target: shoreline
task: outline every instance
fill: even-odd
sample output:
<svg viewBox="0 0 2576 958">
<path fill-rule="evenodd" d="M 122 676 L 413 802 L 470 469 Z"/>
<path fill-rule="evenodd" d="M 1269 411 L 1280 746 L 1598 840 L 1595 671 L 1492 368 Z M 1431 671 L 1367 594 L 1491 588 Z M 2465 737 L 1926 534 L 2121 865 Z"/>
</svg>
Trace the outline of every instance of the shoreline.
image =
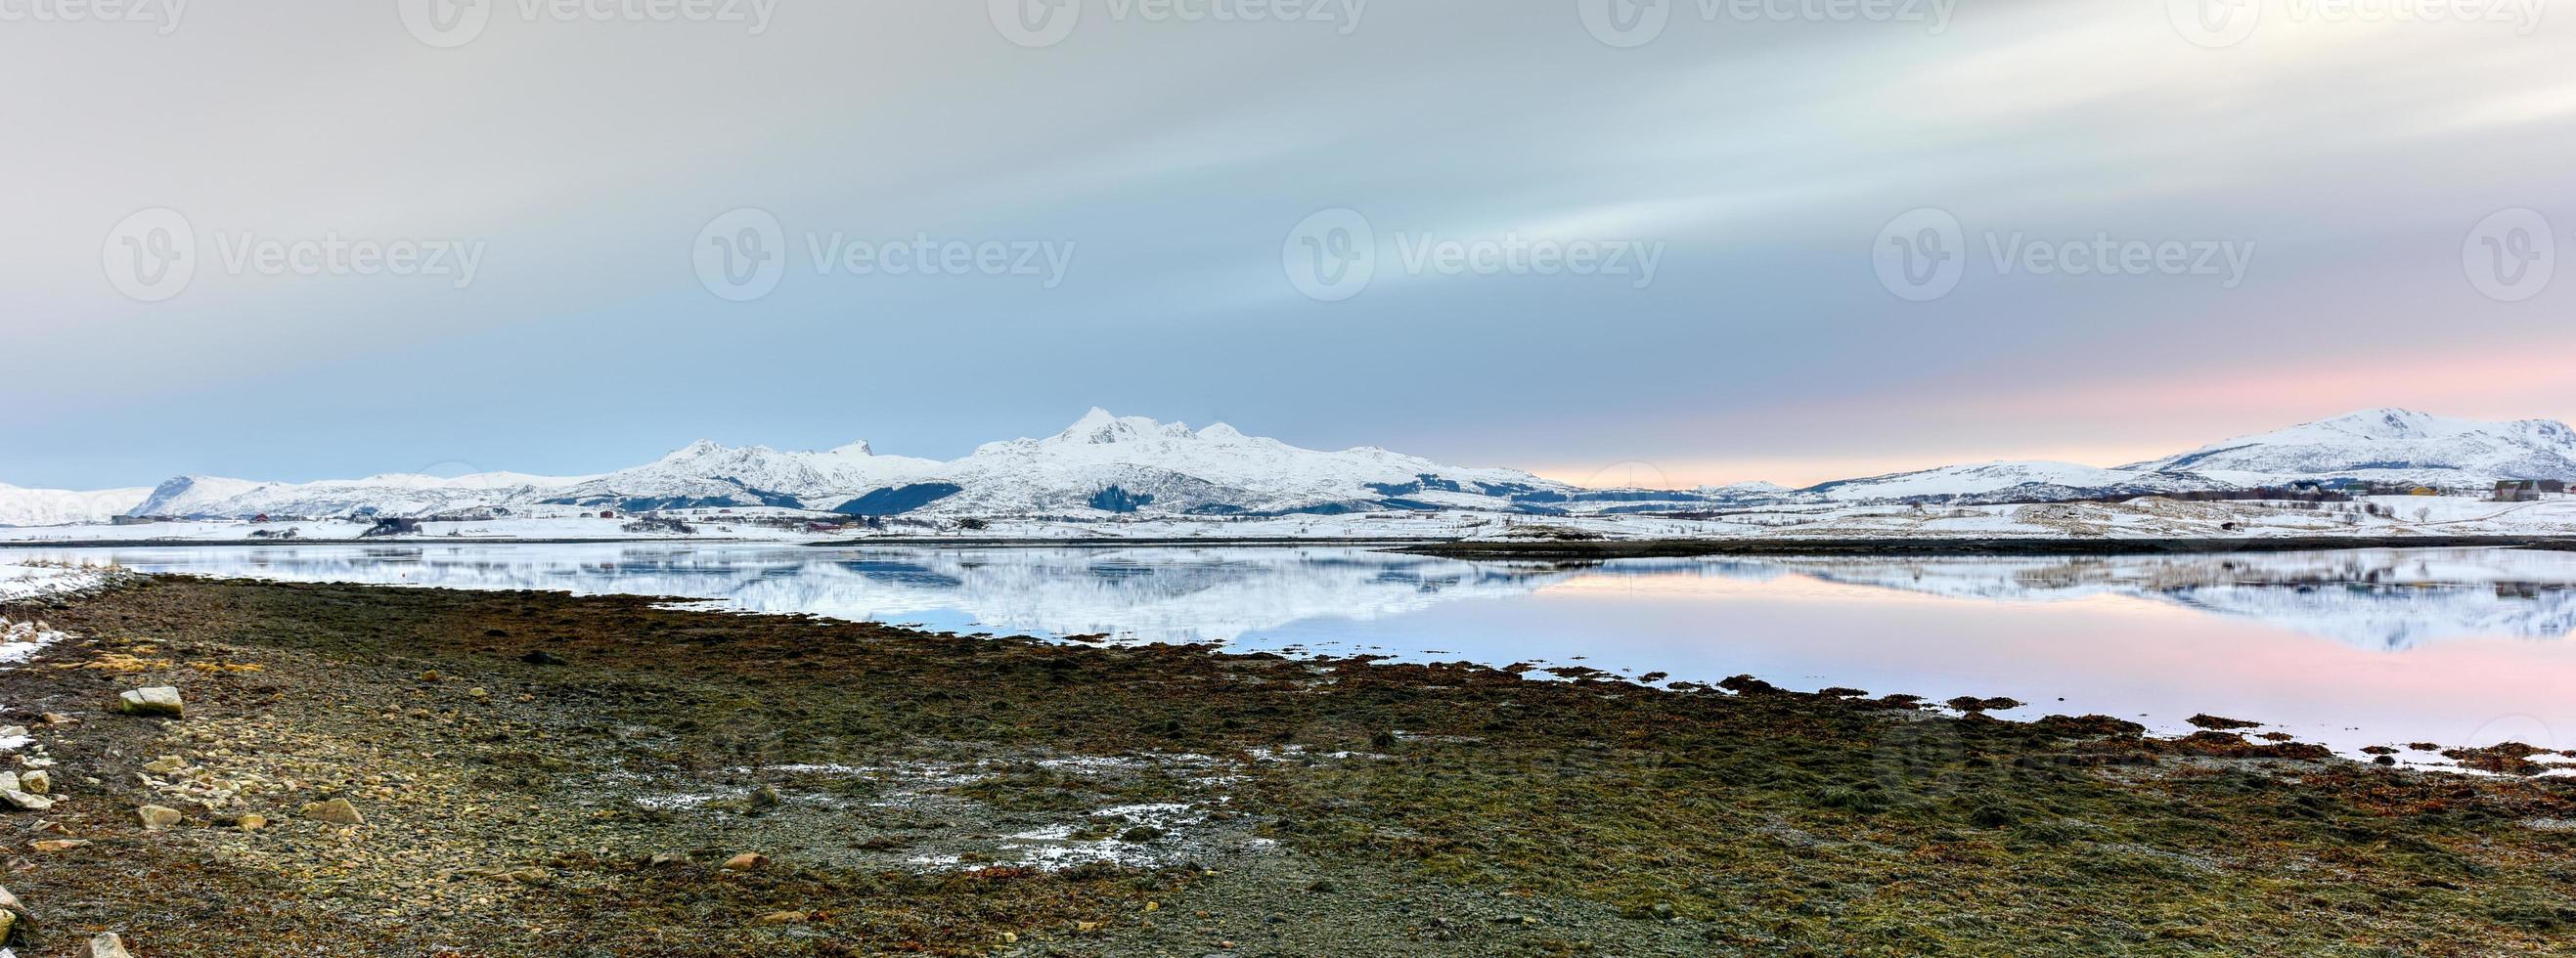
<svg viewBox="0 0 2576 958">
<path fill-rule="evenodd" d="M 2128 954 L 2188 947 L 2305 954 L 2374 940 L 2439 954 L 2547 953 L 2576 947 L 2557 871 L 2576 841 L 2576 782 L 2376 768 L 2306 746 L 2216 731 L 2165 739 L 2101 715 L 2011 721 L 1934 713 L 1913 696 L 1787 691 L 1753 679 L 1661 690 L 1594 673 L 1530 682 L 1513 668 L 1229 653 L 1206 646 L 1099 647 L 922 632 L 876 624 L 658 609 L 656 599 L 129 576 L 95 594 L 0 611 L 42 615 L 70 636 L 0 675 L 0 703 L 56 780 L 51 811 L 0 813 L 0 836 L 30 853 L 5 883 L 43 919 L 27 949 L 116 929 L 145 954 L 192 957 L 331 947 L 336 955 L 414 955 L 462 941 L 506 954 L 1182 954 L 1851 952 Z M 179 687 L 189 710 L 177 721 L 110 714 L 118 689 Z M 345 799 L 363 822 L 317 821 L 309 809 Z M 145 828 L 136 806 L 172 808 L 177 824 Z"/>
<path fill-rule="evenodd" d="M 122 540 L 0 541 L 0 550 L 181 548 L 457 546 L 476 545 L 714 545 L 803 549 L 929 548 L 1008 549 L 1227 548 L 1380 548 L 1409 554 L 1466 559 L 1572 559 L 1671 558 L 1738 555 L 1757 556 L 1898 555 L 1940 556 L 2129 555 L 2431 548 L 2505 548 L 2576 552 L 2576 538 L 2545 536 L 2284 536 L 2227 538 L 1877 538 L 1553 540 L 1508 541 L 1405 537 L 1248 537 L 1240 539 L 1079 537 L 1075 538 L 890 538 L 855 540 L 770 540 L 735 538 L 392 538 L 357 540 Z"/>
<path fill-rule="evenodd" d="M 1738 555 L 1751 556 L 1913 555 L 1928 556 L 2132 555 L 2434 548 L 2504 548 L 2576 551 L 2576 539 L 2555 537 L 2487 536 L 2174 538 L 1814 539 L 1709 540 L 1701 539 L 1535 541 L 1458 541 L 1400 549 L 1405 553 L 1464 559 L 1570 559 L 1673 558 Z"/>
</svg>

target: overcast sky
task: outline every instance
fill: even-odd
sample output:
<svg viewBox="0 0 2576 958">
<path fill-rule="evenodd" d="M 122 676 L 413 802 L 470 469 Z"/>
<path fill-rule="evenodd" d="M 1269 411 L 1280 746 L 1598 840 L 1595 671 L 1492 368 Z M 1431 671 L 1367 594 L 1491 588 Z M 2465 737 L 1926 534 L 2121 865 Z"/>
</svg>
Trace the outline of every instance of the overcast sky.
<svg viewBox="0 0 2576 958">
<path fill-rule="evenodd" d="M 420 0 L 138 0 L 136 20 L 70 19 L 76 0 L 0 0 L 0 483 L 56 487 L 142 486 L 182 472 L 293 480 L 399 471 L 593 473 L 641 462 L 695 439 L 955 457 L 984 440 L 1052 432 L 1093 406 L 1333 447 L 1365 444 L 1591 482 L 1802 481 L 1972 460 L 2051 457 L 2111 465 L 2357 408 L 2393 405 L 2485 418 L 2576 418 L 2576 280 L 2555 256 L 2576 247 L 2576 22 L 2538 6 L 2375 5 L 2364 13 L 2292 1 L 2042 0 L 1631 4 L 1630 0 L 1275 2 L 848 0 Z"/>
</svg>

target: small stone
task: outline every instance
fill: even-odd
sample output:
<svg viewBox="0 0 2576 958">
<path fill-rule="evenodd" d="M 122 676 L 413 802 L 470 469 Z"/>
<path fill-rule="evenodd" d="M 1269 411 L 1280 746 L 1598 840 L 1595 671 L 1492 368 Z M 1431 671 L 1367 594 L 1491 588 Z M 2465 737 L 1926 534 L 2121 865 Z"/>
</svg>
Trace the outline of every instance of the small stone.
<svg viewBox="0 0 2576 958">
<path fill-rule="evenodd" d="M 188 766 L 183 758 L 174 755 L 161 757 L 143 766 L 142 771 L 158 775 L 168 775 L 182 771 Z"/>
<path fill-rule="evenodd" d="M 119 711 L 124 714 L 149 717 L 163 717 L 178 718 L 184 716 L 184 704 L 178 689 L 171 687 L 150 687 L 120 693 Z"/>
<path fill-rule="evenodd" d="M 753 809 L 764 809 L 775 808 L 782 804 L 782 798 L 779 792 L 774 786 L 764 785 L 753 792 L 750 797 L 749 804 Z"/>
<path fill-rule="evenodd" d="M 145 805 L 137 808 L 137 814 L 145 830 L 159 830 L 178 825 L 182 820 L 182 813 L 175 809 L 156 805 Z"/>
<path fill-rule="evenodd" d="M 41 722 L 50 725 L 63 725 L 76 723 L 78 720 L 68 715 L 48 712 L 41 715 Z"/>
<path fill-rule="evenodd" d="M 88 942 L 87 949 L 81 958 L 132 958 L 131 954 L 124 946 L 120 937 L 114 932 L 105 932 L 94 937 Z"/>
<path fill-rule="evenodd" d="M 769 859 L 764 855 L 746 852 L 735 856 L 727 860 L 722 867 L 727 870 L 738 871 L 751 871 L 765 869 L 769 864 Z"/>
<path fill-rule="evenodd" d="M 767 925 L 796 924 L 803 923 L 809 920 L 807 913 L 794 911 L 777 911 L 765 915 L 760 919 L 760 923 Z"/>
<path fill-rule="evenodd" d="M 542 666 L 560 666 L 568 664 L 565 660 L 541 650 L 528 652 L 519 659 L 526 664 Z"/>
<path fill-rule="evenodd" d="M 20 790 L 32 794 L 45 795 L 50 793 L 50 773 L 39 770 L 27 772 L 18 776 Z"/>
<path fill-rule="evenodd" d="M 252 832 L 265 828 L 268 822 L 264 816 L 257 814 L 242 814 L 231 824 L 245 832 Z"/>
<path fill-rule="evenodd" d="M 30 842 L 30 847 L 35 851 L 47 853 L 56 853 L 79 848 L 90 844 L 88 840 L 74 839 L 55 839 Z"/>
<path fill-rule="evenodd" d="M 301 807 L 300 813 L 310 819 L 331 824 L 351 826 L 364 824 L 364 817 L 346 798 L 335 798 L 325 802 L 308 803 Z"/>
</svg>

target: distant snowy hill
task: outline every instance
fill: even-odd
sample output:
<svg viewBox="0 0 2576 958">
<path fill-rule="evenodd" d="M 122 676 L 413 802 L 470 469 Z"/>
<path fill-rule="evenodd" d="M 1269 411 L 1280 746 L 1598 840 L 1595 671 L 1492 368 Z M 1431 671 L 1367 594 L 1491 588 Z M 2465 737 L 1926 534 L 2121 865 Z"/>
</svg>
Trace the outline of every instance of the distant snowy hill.
<svg viewBox="0 0 2576 958">
<path fill-rule="evenodd" d="M 2123 495 L 2148 495 L 2230 488 L 2230 483 L 2188 473 L 2139 469 L 2114 470 L 2061 462 L 2023 461 L 1966 465 L 1821 484 L 1804 491 L 1837 502 L 1921 499 L 1981 501 L 2036 501 Z"/>
<path fill-rule="evenodd" d="M 140 488 L 88 491 L 22 488 L 0 483 L 0 526 L 44 526 L 104 522 L 133 508 L 148 496 L 152 490 Z"/>
<path fill-rule="evenodd" d="M 940 465 L 932 460 L 877 455 L 863 442 L 824 452 L 784 452 L 761 446 L 741 448 L 700 441 L 652 463 L 541 493 L 540 504 L 606 507 L 630 511 L 657 509 L 764 506 L 804 508 L 825 500 L 847 499 L 853 491 L 906 483 Z"/>
<path fill-rule="evenodd" d="M 353 480 L 326 480 L 308 483 L 276 483 L 201 476 L 182 476 L 163 483 L 128 514 L 202 518 L 250 518 L 258 515 L 324 517 L 366 514 L 389 516 L 418 516 L 506 503 L 532 501 L 543 490 L 559 489 L 575 480 L 510 473 L 489 473 L 450 478 L 415 475 L 385 475 Z"/>
<path fill-rule="evenodd" d="M 2576 479 L 2576 431 L 2559 422 L 2546 420 L 2488 423 L 2396 409 L 2380 409 L 2314 422 L 2274 432 L 2229 440 L 2176 456 L 2128 467 L 2136 470 L 2187 471 L 2242 485 L 2275 484 L 2303 479 L 2349 478 L 2358 480 L 2480 486 L 2498 479 Z"/>
</svg>

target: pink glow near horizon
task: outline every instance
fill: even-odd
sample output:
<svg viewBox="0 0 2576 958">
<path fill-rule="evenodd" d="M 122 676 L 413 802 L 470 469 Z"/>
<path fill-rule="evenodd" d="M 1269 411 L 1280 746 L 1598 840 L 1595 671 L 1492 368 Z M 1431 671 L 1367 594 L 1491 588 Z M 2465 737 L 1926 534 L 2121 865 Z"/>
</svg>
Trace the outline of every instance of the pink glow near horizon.
<svg viewBox="0 0 2576 958">
<path fill-rule="evenodd" d="M 2277 369 L 2258 375 L 2236 368 L 2211 368 L 2182 375 L 2070 384 L 2034 381 L 2028 389 L 2002 393 L 1944 382 L 1924 383 L 1920 398 L 1821 401 L 1805 408 L 1760 410 L 1760 417 L 1784 417 L 1805 427 L 1798 436 L 1784 437 L 1732 454 L 1645 458 L 1610 465 L 1551 463 L 1530 470 L 1544 477 L 1591 487 L 1630 486 L 1629 477 L 1663 475 L 1674 488 L 1763 480 L 1791 486 L 1989 461 L 2046 460 L 2112 467 L 2168 456 L 2238 436 L 2266 432 L 2364 409 L 2394 407 L 2483 420 L 2576 419 L 2576 343 L 2537 340 L 2507 351 L 2472 343 L 2444 353 L 2398 352 L 2350 357 L 2329 365 Z M 1725 434 L 1732 419 L 1688 431 Z M 1884 453 L 1855 452 L 1874 440 L 1892 450 Z M 1960 433 L 1952 443 L 1937 440 L 1946 430 Z"/>
</svg>

